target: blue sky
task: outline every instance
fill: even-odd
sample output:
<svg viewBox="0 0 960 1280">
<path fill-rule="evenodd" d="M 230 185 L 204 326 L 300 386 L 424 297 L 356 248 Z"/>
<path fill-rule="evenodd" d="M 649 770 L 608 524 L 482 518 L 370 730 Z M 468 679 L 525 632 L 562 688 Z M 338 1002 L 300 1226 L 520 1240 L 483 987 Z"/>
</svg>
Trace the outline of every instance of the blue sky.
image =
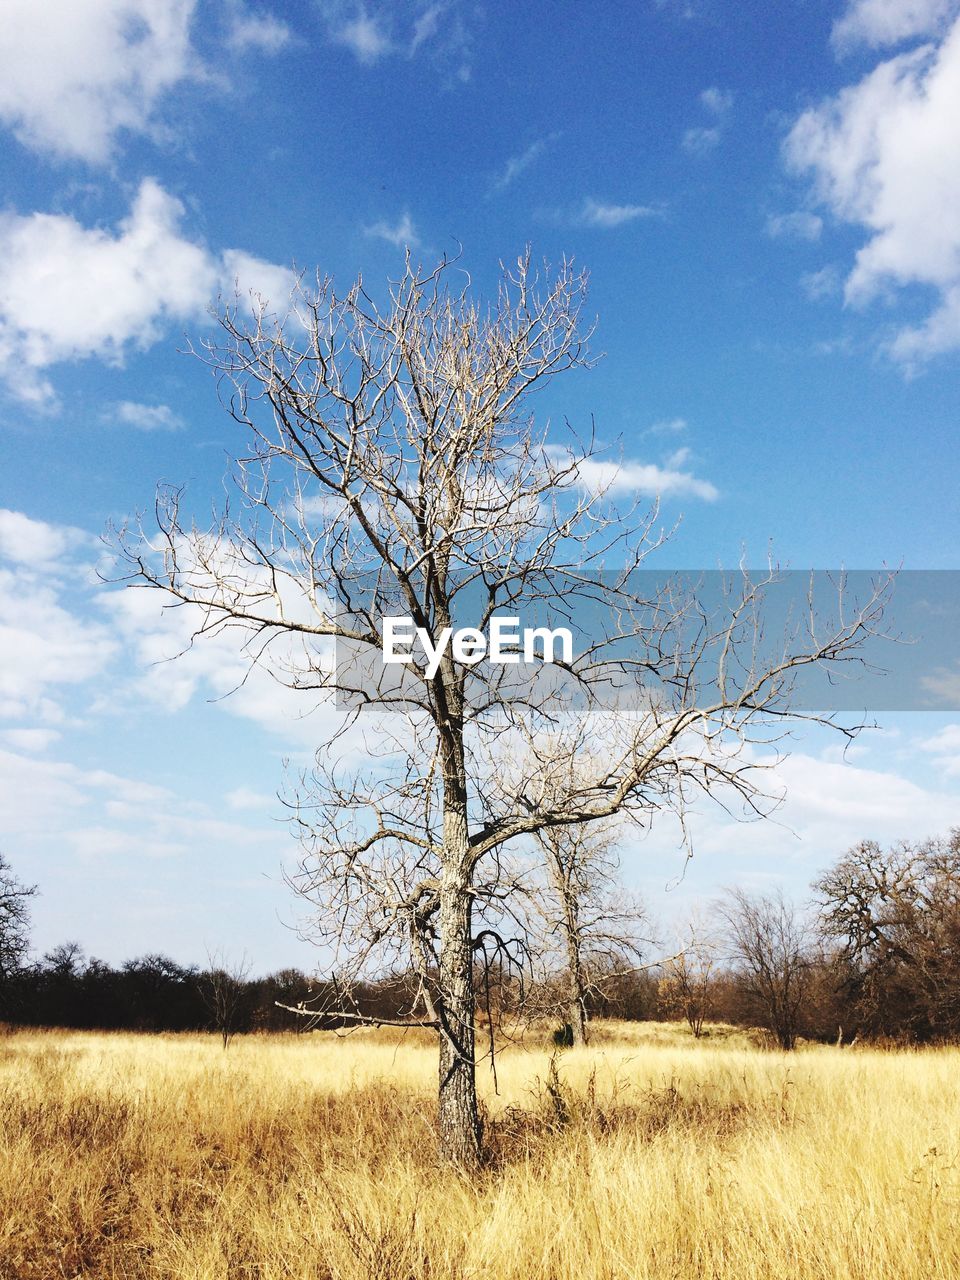
<svg viewBox="0 0 960 1280">
<path fill-rule="evenodd" d="M 672 566 L 713 566 L 774 553 L 792 566 L 955 568 L 960 499 L 955 466 L 960 377 L 960 4 L 957 0 L 786 0 L 775 6 L 647 0 L 626 4 L 314 1 L 267 5 L 217 0 L 4 0 L 0 28 L 0 427 L 4 436 L 0 488 L 0 846 L 21 876 L 39 883 L 35 939 L 40 950 L 70 936 L 109 960 L 152 949 L 198 959 L 206 946 L 246 948 L 260 969 L 313 958 L 289 927 L 298 912 L 278 872 L 293 850 L 274 794 L 323 732 L 323 712 L 308 717 L 264 679 L 220 702 L 238 673 L 237 656 L 214 644 L 175 664 L 150 665 L 176 647 L 178 620 L 160 615 L 155 601 L 105 588 L 96 578 L 104 526 L 150 505 L 157 480 L 184 482 L 199 509 L 219 494 L 226 453 L 239 444 L 206 372 L 180 349 L 209 331 L 208 304 L 236 283 L 281 299 L 293 266 L 377 285 L 398 269 L 405 243 L 426 261 L 458 247 L 479 291 L 528 243 L 550 261 L 570 254 L 590 270 L 600 364 L 552 387 L 540 411 L 596 427 L 623 452 L 622 493 L 663 498 L 665 516 L 684 519 L 668 555 Z M 681 864 L 669 823 L 627 853 L 627 873 L 661 916 L 733 879 L 803 888 L 817 869 L 857 838 L 933 834 L 960 820 L 960 724 L 935 714 L 891 715 L 843 761 L 830 740 L 807 733 L 783 770 L 782 827 L 742 827 L 708 813 L 697 820 L 697 855 L 680 890 L 663 894 Z"/>
</svg>

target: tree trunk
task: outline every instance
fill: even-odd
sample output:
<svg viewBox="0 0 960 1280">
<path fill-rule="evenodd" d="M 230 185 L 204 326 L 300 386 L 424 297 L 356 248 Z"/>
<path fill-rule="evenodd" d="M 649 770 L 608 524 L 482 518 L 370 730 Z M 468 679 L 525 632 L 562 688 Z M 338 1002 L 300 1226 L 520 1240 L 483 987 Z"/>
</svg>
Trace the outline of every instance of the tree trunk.
<svg viewBox="0 0 960 1280">
<path fill-rule="evenodd" d="M 574 1046 L 582 1046 L 587 1044 L 588 1038 L 587 1020 L 583 1002 L 580 998 L 573 998 L 570 1003 L 568 1009 L 568 1021 L 571 1028 Z"/>
<path fill-rule="evenodd" d="M 575 904 L 570 901 L 568 896 L 565 901 L 564 930 L 567 949 L 568 971 L 568 987 L 567 1018 L 572 1031 L 573 1045 L 578 1046 L 586 1045 L 588 1038 L 585 981 L 581 959 L 579 929 Z"/>
<path fill-rule="evenodd" d="M 478 1168 L 481 1151 L 481 1128 L 478 1111 L 475 1075 L 475 997 L 473 979 L 471 901 L 468 886 L 451 876 L 451 883 L 445 883 L 441 890 L 440 923 L 440 1000 L 438 1010 L 441 1022 L 439 1072 L 439 1150 L 442 1159 L 466 1171 Z"/>
<path fill-rule="evenodd" d="M 481 1156 L 481 1129 L 476 1091 L 475 1050 L 475 1009 L 472 918 L 472 870 L 468 817 L 467 767 L 465 758 L 462 697 L 448 653 L 444 660 L 438 685 L 439 747 L 443 784 L 443 852 L 439 912 L 439 985 L 437 1011 L 440 1022 L 439 1082 L 439 1153 L 441 1160 L 471 1173 L 479 1167 Z M 436 618 L 439 626 L 449 625 L 448 601 L 444 600 Z"/>
</svg>

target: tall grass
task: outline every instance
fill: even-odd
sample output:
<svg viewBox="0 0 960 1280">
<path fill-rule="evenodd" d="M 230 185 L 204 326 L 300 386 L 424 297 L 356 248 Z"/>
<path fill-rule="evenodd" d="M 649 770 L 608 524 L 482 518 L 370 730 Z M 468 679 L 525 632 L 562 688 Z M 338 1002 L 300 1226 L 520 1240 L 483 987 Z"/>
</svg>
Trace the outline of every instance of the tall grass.
<svg viewBox="0 0 960 1280">
<path fill-rule="evenodd" d="M 499 1094 L 482 1071 L 490 1165 L 472 1185 L 436 1165 L 433 1154 L 434 1051 L 426 1040 L 372 1034 L 238 1038 L 226 1053 L 215 1038 L 20 1032 L 0 1038 L 0 1275 L 5 1280 L 93 1277 L 394 1280 L 669 1278 L 804 1280 L 815 1277 L 919 1280 L 960 1275 L 960 1051 L 890 1052 L 812 1048 L 790 1055 L 761 1051 L 741 1037 L 716 1034 L 696 1045 L 677 1029 L 609 1027 L 596 1045 L 552 1058 L 546 1048 L 509 1048 L 498 1060 Z"/>
</svg>

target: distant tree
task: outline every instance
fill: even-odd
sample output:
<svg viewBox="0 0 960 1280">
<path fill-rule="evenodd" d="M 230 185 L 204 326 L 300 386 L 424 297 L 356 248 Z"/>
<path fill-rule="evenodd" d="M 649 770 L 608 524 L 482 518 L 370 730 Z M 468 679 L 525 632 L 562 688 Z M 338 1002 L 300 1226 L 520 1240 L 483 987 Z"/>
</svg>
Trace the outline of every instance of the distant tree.
<svg viewBox="0 0 960 1280">
<path fill-rule="evenodd" d="M 245 953 L 237 960 L 231 960 L 223 950 L 207 954 L 207 967 L 200 977 L 200 985 L 204 1000 L 212 1019 L 214 1028 L 221 1036 L 223 1048 L 227 1049 L 231 1039 L 237 1030 L 244 1001 L 251 963 Z"/>
<path fill-rule="evenodd" d="M 300 1016 L 292 1017 L 289 1011 L 304 1005 L 306 1001 L 316 994 L 316 983 L 305 974 L 296 968 L 285 968 L 250 983 L 250 1024 L 253 1029 L 265 1031 L 293 1030 L 299 1034 L 323 1023 L 318 1016 L 316 1023 Z"/>
<path fill-rule="evenodd" d="M 589 1037 L 589 1009 L 618 974 L 636 967 L 642 951 L 648 919 L 643 904 L 619 886 L 619 860 L 615 849 L 616 828 L 608 822 L 589 825 L 545 828 L 536 839 L 543 875 L 528 898 L 531 904 L 529 948 L 542 975 L 532 1004 L 535 1011 L 561 1016 L 575 1045 L 584 1045 Z M 554 966 L 563 976 L 554 977 Z M 549 998 L 553 988 L 558 997 Z"/>
<path fill-rule="evenodd" d="M 86 985 L 113 987 L 113 999 L 116 1010 L 115 1016 L 122 1020 L 123 1025 L 145 1030 L 183 1030 L 197 1027 L 202 1024 L 196 993 L 197 971 L 196 967 L 184 967 L 162 953 L 152 953 L 124 962 L 119 973 L 114 972 L 112 981 L 106 973 L 101 984 L 96 983 L 89 964 L 86 977 Z"/>
<path fill-rule="evenodd" d="M 947 836 L 914 844 L 904 841 L 885 851 L 874 841 L 864 841 L 849 851 L 813 886 L 821 909 L 820 924 L 826 937 L 839 945 L 845 985 L 853 998 L 857 1018 L 868 1032 L 925 1038 L 960 1035 L 960 827 Z"/>
<path fill-rule="evenodd" d="M 29 942 L 29 899 L 37 893 L 36 886 L 27 886 L 16 879 L 6 858 L 0 853 L 0 980 L 12 974 L 20 967 L 27 953 Z"/>
<path fill-rule="evenodd" d="M 0 1009 L 8 1012 L 11 999 L 12 980 L 22 967 L 29 948 L 29 899 L 37 893 L 36 886 L 27 886 L 16 879 L 7 860 L 0 853 Z"/>
<path fill-rule="evenodd" d="M 716 929 L 696 910 L 690 915 L 677 936 L 678 952 L 664 962 L 660 986 L 661 1009 L 680 1014 L 686 1021 L 695 1038 L 702 1036 L 704 1023 L 713 1011 L 714 984 L 720 955 L 720 943 Z"/>
<path fill-rule="evenodd" d="M 770 895 L 752 895 L 741 889 L 728 889 L 716 907 L 717 917 L 725 924 L 726 940 L 731 960 L 759 1021 L 773 1033 L 782 1049 L 793 1050 L 800 1030 L 805 999 L 809 990 L 812 936 L 810 928 L 800 910 L 779 891 Z"/>
</svg>

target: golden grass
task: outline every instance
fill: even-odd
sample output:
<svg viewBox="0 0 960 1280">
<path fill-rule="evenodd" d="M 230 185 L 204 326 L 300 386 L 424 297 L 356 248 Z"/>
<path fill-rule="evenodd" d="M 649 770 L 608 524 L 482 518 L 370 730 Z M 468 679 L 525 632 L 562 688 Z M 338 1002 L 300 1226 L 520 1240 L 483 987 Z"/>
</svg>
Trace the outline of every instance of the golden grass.
<svg viewBox="0 0 960 1280">
<path fill-rule="evenodd" d="M 499 1097 L 481 1071 L 492 1164 L 473 1185 L 436 1166 L 433 1156 L 434 1051 L 427 1040 L 373 1034 L 238 1038 L 225 1054 L 215 1038 L 22 1032 L 0 1037 L 0 1275 L 5 1280 L 52 1280 L 56 1277 L 300 1280 L 468 1280 L 643 1278 L 928 1280 L 960 1275 L 960 1049 L 901 1052 L 807 1048 L 791 1056 L 757 1050 L 744 1035 L 721 1030 L 696 1045 L 677 1027 L 608 1025 L 591 1048 L 562 1053 L 557 1084 L 545 1049 L 511 1048 L 499 1057 Z"/>
</svg>

